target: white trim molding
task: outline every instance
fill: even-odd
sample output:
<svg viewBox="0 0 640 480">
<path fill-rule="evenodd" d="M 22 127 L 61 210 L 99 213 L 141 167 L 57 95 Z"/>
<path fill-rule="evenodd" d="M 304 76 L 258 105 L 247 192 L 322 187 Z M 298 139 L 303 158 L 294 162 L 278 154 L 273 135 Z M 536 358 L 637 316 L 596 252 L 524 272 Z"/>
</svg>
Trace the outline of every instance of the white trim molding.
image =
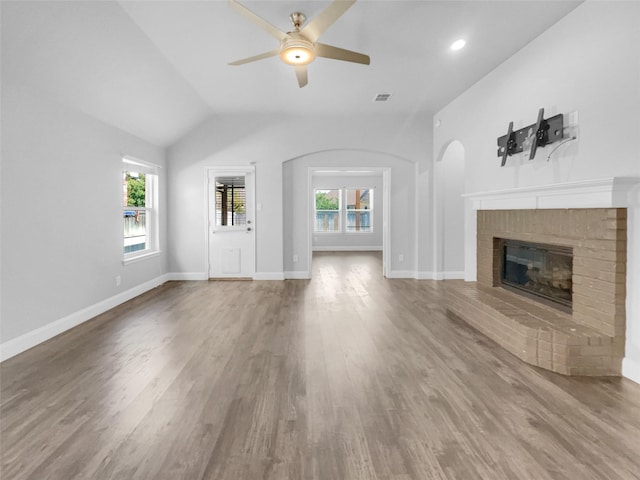
<svg viewBox="0 0 640 480">
<path fill-rule="evenodd" d="M 309 271 L 285 271 L 284 274 L 284 279 L 288 280 L 289 279 L 293 279 L 306 280 L 311 279 L 311 272 Z"/>
<path fill-rule="evenodd" d="M 410 271 L 406 270 L 408 271 L 391 271 L 387 274 L 386 278 L 393 279 L 416 279 L 417 274 L 418 273 L 412 270 Z"/>
<path fill-rule="evenodd" d="M 281 281 L 285 279 L 285 275 L 284 272 L 256 272 L 253 277 L 253 280 L 260 281 Z"/>
<path fill-rule="evenodd" d="M 420 280 L 437 280 L 437 277 L 435 272 L 431 271 L 417 271 L 415 275 L 415 279 Z"/>
<path fill-rule="evenodd" d="M 440 272 L 426 271 L 421 272 L 417 272 L 414 278 L 418 280 L 442 280 L 465 279 L 465 271 L 446 271 Z"/>
<path fill-rule="evenodd" d="M 174 272 L 168 274 L 169 280 L 172 281 L 201 281 L 208 280 L 208 276 L 207 272 Z"/>
<path fill-rule="evenodd" d="M 46 341 L 99 315 L 160 285 L 170 280 L 169 275 L 165 274 L 95 304 L 87 307 L 48 324 L 5 342 L 0 345 L 0 361 L 6 360 Z"/>
<path fill-rule="evenodd" d="M 638 194 L 636 188 L 640 183 L 640 178 L 634 177 L 614 177 L 609 178 L 530 187 L 517 188 L 494 191 L 463 194 L 463 197 L 472 201 L 472 210 L 503 210 L 536 209 L 596 208 L 623 208 L 638 203 L 632 197 Z"/>
<path fill-rule="evenodd" d="M 442 275 L 442 279 L 445 280 L 453 280 L 464 279 L 465 272 L 463 271 L 443 271 L 445 272 L 440 272 L 440 275 Z"/>
<path fill-rule="evenodd" d="M 383 246 L 313 246 L 312 250 L 315 251 L 383 251 Z"/>
</svg>

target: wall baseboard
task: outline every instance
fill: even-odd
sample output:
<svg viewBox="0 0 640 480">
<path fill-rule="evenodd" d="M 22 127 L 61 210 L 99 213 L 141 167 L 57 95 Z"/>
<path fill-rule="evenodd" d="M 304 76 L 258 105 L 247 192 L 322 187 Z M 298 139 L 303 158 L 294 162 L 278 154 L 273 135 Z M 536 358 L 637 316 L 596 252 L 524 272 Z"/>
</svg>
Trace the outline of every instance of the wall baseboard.
<svg viewBox="0 0 640 480">
<path fill-rule="evenodd" d="M 416 272 L 414 271 L 390 271 L 386 276 L 386 278 L 393 279 L 415 279 L 416 277 Z"/>
<path fill-rule="evenodd" d="M 465 279 L 465 271 L 449 271 L 439 272 L 427 271 L 425 272 L 417 272 L 415 278 L 421 280 L 442 280 Z"/>
<path fill-rule="evenodd" d="M 633 359 L 629 357 L 624 357 L 622 363 L 622 376 L 636 383 L 640 384 L 640 361 Z"/>
<path fill-rule="evenodd" d="M 175 272 L 169 274 L 170 280 L 179 281 L 197 281 L 208 280 L 208 276 L 206 272 L 199 272 L 183 273 Z M 285 279 L 285 272 L 256 272 L 253 276 L 253 280 L 264 281 L 281 281 Z"/>
<path fill-rule="evenodd" d="M 168 274 L 169 280 L 174 281 L 199 281 L 208 280 L 209 278 L 206 272 L 173 272 Z M 275 281 L 280 280 L 284 280 L 285 278 L 284 272 L 256 272 L 253 276 L 253 280 L 271 280 Z"/>
<path fill-rule="evenodd" d="M 308 271 L 285 271 L 284 274 L 284 279 L 305 279 L 303 280 L 311 279 L 311 273 Z"/>
<path fill-rule="evenodd" d="M 259 281 L 281 281 L 285 279 L 285 272 L 258 272 L 254 274 L 253 279 Z"/>
<path fill-rule="evenodd" d="M 149 281 L 64 317 L 1 344 L 0 345 L 0 362 L 8 359 L 48 340 L 97 316 L 158 286 L 172 279 L 169 274 L 164 274 Z"/>
<path fill-rule="evenodd" d="M 414 278 L 418 280 L 436 280 L 435 273 L 436 272 L 428 271 L 420 271 L 416 273 Z"/>
<path fill-rule="evenodd" d="M 172 281 L 199 281 L 208 280 L 208 276 L 206 272 L 173 272 L 168 274 L 168 279 Z"/>
<path fill-rule="evenodd" d="M 443 280 L 458 280 L 462 279 L 462 281 L 465 277 L 465 272 L 463 271 L 443 271 L 442 274 Z"/>
<path fill-rule="evenodd" d="M 382 251 L 384 247 L 380 246 L 313 246 L 311 251 L 373 251 Z"/>
</svg>

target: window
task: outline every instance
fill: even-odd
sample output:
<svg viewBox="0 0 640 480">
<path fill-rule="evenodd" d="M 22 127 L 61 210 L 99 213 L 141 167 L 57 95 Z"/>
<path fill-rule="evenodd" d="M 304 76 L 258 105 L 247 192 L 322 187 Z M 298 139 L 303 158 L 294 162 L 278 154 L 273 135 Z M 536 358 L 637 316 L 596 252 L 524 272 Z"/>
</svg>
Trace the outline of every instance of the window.
<svg viewBox="0 0 640 480">
<path fill-rule="evenodd" d="M 226 176 L 215 178 L 215 200 L 216 226 L 241 226 L 247 224 L 246 211 L 246 201 L 245 176 Z"/>
<path fill-rule="evenodd" d="M 127 157 L 123 159 L 122 182 L 123 230 L 123 251 L 125 263 L 132 260 L 158 252 L 158 215 L 157 211 L 158 195 L 158 182 L 157 167 L 144 162 Z"/>
<path fill-rule="evenodd" d="M 345 189 L 314 189 L 315 200 L 314 225 L 314 232 L 339 233 L 343 231 L 347 233 L 373 233 L 373 188 L 347 188 Z M 344 217 L 344 228 L 342 223 Z"/>
<path fill-rule="evenodd" d="M 335 233 L 341 231 L 341 190 L 337 189 L 327 189 L 323 190 L 315 190 L 315 232 L 331 232 Z"/>
<path fill-rule="evenodd" d="M 346 189 L 346 232 L 372 232 L 372 220 L 373 190 L 369 188 L 362 188 L 358 189 Z"/>
</svg>

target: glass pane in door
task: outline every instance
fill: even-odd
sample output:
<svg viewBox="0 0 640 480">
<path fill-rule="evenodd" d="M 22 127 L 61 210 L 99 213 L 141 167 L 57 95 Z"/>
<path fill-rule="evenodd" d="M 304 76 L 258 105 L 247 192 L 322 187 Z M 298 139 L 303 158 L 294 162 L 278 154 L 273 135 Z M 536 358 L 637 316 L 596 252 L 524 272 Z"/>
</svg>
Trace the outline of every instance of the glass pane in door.
<svg viewBox="0 0 640 480">
<path fill-rule="evenodd" d="M 216 226 L 239 226 L 247 224 L 246 211 L 246 201 L 245 176 L 225 176 L 215 178 L 215 212 Z"/>
</svg>

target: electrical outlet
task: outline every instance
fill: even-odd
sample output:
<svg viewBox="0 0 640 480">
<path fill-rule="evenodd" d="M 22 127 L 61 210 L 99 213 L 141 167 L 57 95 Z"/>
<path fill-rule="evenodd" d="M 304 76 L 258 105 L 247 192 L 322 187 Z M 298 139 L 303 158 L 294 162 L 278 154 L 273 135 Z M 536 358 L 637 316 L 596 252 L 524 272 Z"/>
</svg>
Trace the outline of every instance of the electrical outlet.
<svg viewBox="0 0 640 480">
<path fill-rule="evenodd" d="M 400 262 L 404 262 L 404 254 L 399 254 L 399 256 L 398 257 Z"/>
<path fill-rule="evenodd" d="M 297 263 L 299 259 L 298 254 L 294 254 L 293 256 L 293 260 L 294 264 L 296 261 Z"/>
<path fill-rule="evenodd" d="M 116 286 L 120 286 L 121 284 L 121 276 L 119 275 L 115 277 L 115 282 Z"/>
</svg>

